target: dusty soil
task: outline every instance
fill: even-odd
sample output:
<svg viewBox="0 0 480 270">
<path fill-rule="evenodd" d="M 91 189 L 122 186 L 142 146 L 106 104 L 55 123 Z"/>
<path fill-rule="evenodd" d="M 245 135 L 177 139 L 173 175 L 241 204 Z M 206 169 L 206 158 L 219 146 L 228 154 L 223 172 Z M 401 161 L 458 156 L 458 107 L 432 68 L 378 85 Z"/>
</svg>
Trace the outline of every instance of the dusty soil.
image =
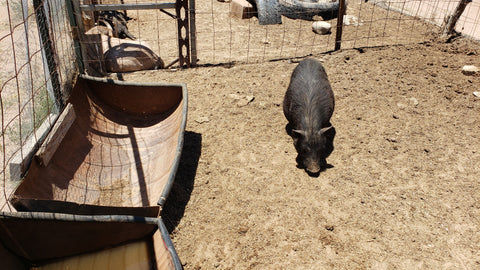
<svg viewBox="0 0 480 270">
<path fill-rule="evenodd" d="M 480 269 L 480 99 L 472 94 L 479 90 L 480 76 L 467 76 L 461 73 L 461 66 L 471 64 L 480 66 L 480 45 L 460 38 L 444 44 L 431 38 L 429 32 L 432 27 L 407 17 L 358 1 L 351 1 L 347 12 L 360 18 L 363 25 L 346 27 L 342 45 L 346 50 L 333 53 L 324 53 L 333 49 L 334 35 L 318 36 L 311 32 L 311 22 L 284 19 L 283 25 L 259 26 L 257 21 L 232 19 L 228 13 L 230 4 L 211 0 L 197 0 L 198 68 L 137 72 L 124 75 L 124 80 L 185 82 L 189 90 L 189 114 L 183 154 L 175 185 L 162 214 L 184 269 Z M 337 131 L 334 151 L 327 161 L 332 166 L 317 177 L 311 177 L 295 166 L 296 153 L 291 139 L 285 132 L 286 121 L 280 104 L 297 61 L 310 54 L 323 61 L 336 96 L 336 106 L 332 121 Z M 168 64 L 176 59 L 174 20 L 157 12 L 151 16 L 134 14 L 130 29 L 138 37 L 147 40 Z M 350 47 L 408 44 L 404 45 L 355 50 Z"/>
<path fill-rule="evenodd" d="M 336 104 L 332 122 L 336 129 L 335 149 L 327 161 L 332 166 L 315 178 L 296 167 L 296 153 L 291 139 L 285 132 L 286 120 L 283 116 L 281 102 L 297 60 L 267 61 L 253 64 L 235 63 L 186 69 L 138 72 L 122 76 L 124 80 L 186 82 L 189 93 L 189 108 L 184 150 L 176 181 L 162 215 L 170 231 L 176 250 L 185 269 L 480 269 L 480 99 L 472 93 L 479 90 L 480 76 L 467 76 L 461 73 L 462 65 L 480 65 L 480 48 L 477 43 L 459 38 L 447 44 L 433 40 L 408 45 L 346 50 L 312 56 L 323 61 L 335 94 Z M 411 36 L 412 28 L 396 32 L 400 38 Z"/>
<path fill-rule="evenodd" d="M 480 76 L 463 76 L 461 66 L 480 63 L 479 47 L 459 41 L 452 44 L 429 42 L 425 44 L 345 51 L 317 56 L 323 61 L 336 96 L 336 106 L 332 121 L 337 130 L 335 149 L 328 161 L 332 166 L 314 179 L 296 167 L 294 146 L 284 129 L 286 122 L 280 105 L 292 71 L 296 64 L 286 60 L 259 64 L 210 67 L 166 72 L 140 72 L 135 79 L 150 81 L 186 82 L 189 90 L 189 112 L 185 146 L 176 184 L 162 215 L 171 230 L 174 244 L 185 269 L 412 269 L 474 269 L 480 267 L 480 208 L 479 175 L 480 153 L 480 99 L 472 94 L 479 90 Z"/>
</svg>

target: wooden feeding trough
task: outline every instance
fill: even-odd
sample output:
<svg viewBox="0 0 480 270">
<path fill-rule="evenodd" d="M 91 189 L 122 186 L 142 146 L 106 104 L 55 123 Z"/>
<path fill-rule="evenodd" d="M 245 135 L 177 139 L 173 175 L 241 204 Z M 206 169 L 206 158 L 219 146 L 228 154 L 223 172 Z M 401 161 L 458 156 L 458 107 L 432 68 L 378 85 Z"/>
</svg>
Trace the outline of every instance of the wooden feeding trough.
<svg viewBox="0 0 480 270">
<path fill-rule="evenodd" d="M 157 217 L 173 183 L 180 159 L 187 114 L 187 92 L 185 84 L 147 83 L 137 83 L 118 81 L 110 79 L 79 76 L 66 107 L 44 143 L 38 151 L 23 180 L 9 200 L 18 211 L 30 211 L 96 215 L 109 214 Z"/>
<path fill-rule="evenodd" d="M 0 213 L 0 258 L 3 269 L 19 270 L 30 269 L 45 270 L 68 269 L 112 270 L 123 269 L 183 269 L 161 218 L 151 218 L 127 216 L 94 216 L 32 212 L 24 212 L 22 213 Z"/>
</svg>

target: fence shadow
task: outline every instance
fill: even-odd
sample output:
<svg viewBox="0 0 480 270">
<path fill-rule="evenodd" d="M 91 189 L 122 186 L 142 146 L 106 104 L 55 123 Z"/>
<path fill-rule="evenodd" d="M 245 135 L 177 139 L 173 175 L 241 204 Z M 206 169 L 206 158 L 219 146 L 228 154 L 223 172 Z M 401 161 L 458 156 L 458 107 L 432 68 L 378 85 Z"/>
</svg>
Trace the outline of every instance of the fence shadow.
<svg viewBox="0 0 480 270">
<path fill-rule="evenodd" d="M 189 131 L 186 131 L 184 137 L 184 144 L 179 166 L 176 175 L 175 181 L 167 199 L 163 207 L 161 216 L 168 231 L 171 233 L 179 223 L 184 214 L 185 208 L 190 199 L 191 193 L 193 189 L 196 173 L 201 152 L 202 138 L 201 134 Z"/>
</svg>

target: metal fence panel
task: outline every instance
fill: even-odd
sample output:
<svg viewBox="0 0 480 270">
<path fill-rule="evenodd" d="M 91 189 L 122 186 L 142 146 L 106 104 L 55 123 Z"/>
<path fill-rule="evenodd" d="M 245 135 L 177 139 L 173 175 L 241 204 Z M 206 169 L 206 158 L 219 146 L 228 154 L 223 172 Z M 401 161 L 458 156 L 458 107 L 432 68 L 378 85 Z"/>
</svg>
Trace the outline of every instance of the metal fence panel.
<svg viewBox="0 0 480 270">
<path fill-rule="evenodd" d="M 3 193 L 0 202 L 0 208 L 5 211 L 7 197 L 20 179 L 34 150 L 53 122 L 66 97 L 63 93 L 68 91 L 75 70 L 73 49 L 69 26 L 66 19 L 65 1 L 59 0 L 41 1 L 13 0 L 15 1 L 3 1 L 0 5 L 0 60 L 4 67 L 0 71 L 0 108 L 2 165 L 0 172 Z"/>
</svg>

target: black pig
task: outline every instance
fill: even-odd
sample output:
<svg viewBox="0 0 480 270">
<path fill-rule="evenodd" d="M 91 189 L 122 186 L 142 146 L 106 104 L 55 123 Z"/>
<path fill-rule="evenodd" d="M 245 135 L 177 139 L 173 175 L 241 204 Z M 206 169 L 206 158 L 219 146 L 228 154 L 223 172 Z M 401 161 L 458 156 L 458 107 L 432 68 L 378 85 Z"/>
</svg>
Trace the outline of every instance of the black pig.
<svg viewBox="0 0 480 270">
<path fill-rule="evenodd" d="M 298 154 L 297 159 L 298 167 L 303 168 L 310 174 L 319 174 L 319 172 L 327 167 L 326 158 L 330 155 L 333 150 L 333 140 L 336 132 L 334 127 L 331 125 L 330 120 L 334 110 L 334 95 L 329 82 L 325 69 L 319 61 L 311 58 L 307 58 L 299 63 L 292 73 L 290 83 L 285 95 L 283 103 L 283 108 L 284 114 L 288 121 L 286 129 L 288 134 L 293 138 L 294 144 Z"/>
</svg>

